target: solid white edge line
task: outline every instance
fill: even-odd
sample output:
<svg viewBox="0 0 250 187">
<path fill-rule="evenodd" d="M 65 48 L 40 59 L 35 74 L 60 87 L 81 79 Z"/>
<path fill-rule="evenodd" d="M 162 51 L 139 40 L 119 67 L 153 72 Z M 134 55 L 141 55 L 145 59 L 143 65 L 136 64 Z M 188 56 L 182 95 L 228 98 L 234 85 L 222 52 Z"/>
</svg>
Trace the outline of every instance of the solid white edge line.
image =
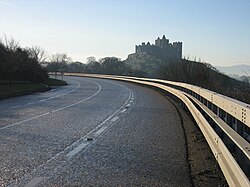
<svg viewBox="0 0 250 187">
<path fill-rule="evenodd" d="M 36 119 L 47 115 L 51 113 L 49 112 L 42 114 L 28 119 L 24 120 L 21 121 L 13 124 L 2 127 L 0 129 L 1 130 L 14 126 L 19 125 L 17 124 L 21 124 L 25 122 L 30 121 L 34 119 Z"/>
<path fill-rule="evenodd" d="M 0 128 L 0 130 L 1 130 L 11 127 L 21 124 L 25 122 L 31 121 L 31 120 L 39 118 L 53 113 L 66 109 L 79 104 L 85 101 L 90 99 L 95 96 L 101 91 L 101 87 L 100 84 L 99 84 L 95 82 L 92 82 L 96 84 L 97 84 L 99 88 L 97 92 L 94 94 L 84 99 L 72 104 L 68 105 L 52 111 L 36 116 L 20 121 L 13 124 L 7 125 L 3 127 Z"/>
<path fill-rule="evenodd" d="M 44 166 L 55 159 L 55 158 L 64 153 L 69 149 L 73 147 L 78 143 L 83 140 L 98 129 L 109 120 L 114 116 L 128 103 L 131 98 L 132 94 L 132 91 L 126 87 L 125 86 L 123 87 L 127 88 L 130 94 L 129 97 L 122 106 L 111 115 L 107 118 L 99 125 L 93 129 L 84 136 L 79 139 L 70 145 L 60 152 L 59 152 L 44 163 L 40 165 L 36 168 L 32 171 L 34 171 Z M 93 142 L 86 144 L 89 145 L 90 145 L 94 143 L 96 141 L 94 140 Z M 69 154 L 68 152 L 67 156 Z"/>
<path fill-rule="evenodd" d="M 39 100 L 37 101 L 26 103 L 23 104 L 10 107 L 8 108 L 10 109 L 14 109 L 20 107 L 18 106 L 30 105 L 35 103 L 47 101 L 55 98 L 60 97 L 67 94 L 71 93 L 78 89 L 80 87 L 80 83 L 78 81 L 72 80 L 70 81 L 75 82 L 78 84 L 77 87 L 71 90 L 61 94 L 53 96 L 47 97 L 49 98 Z M 49 92 L 54 92 L 55 90 L 54 88 L 53 91 L 50 90 Z"/>
</svg>

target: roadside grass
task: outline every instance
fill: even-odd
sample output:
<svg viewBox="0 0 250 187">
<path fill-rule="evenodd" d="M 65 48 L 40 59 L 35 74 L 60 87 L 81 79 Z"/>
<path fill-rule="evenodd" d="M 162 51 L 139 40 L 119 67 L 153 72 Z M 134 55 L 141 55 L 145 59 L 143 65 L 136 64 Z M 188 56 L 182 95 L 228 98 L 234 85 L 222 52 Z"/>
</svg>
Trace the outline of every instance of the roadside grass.
<svg viewBox="0 0 250 187">
<path fill-rule="evenodd" d="M 12 85 L 6 84 L 0 84 L 0 99 L 4 99 L 6 98 L 18 96 L 30 94 L 36 92 L 40 92 L 49 90 L 49 88 L 46 84 L 34 83 L 22 83 L 24 84 L 13 83 Z"/>
<path fill-rule="evenodd" d="M 5 81 L 0 81 L 0 99 L 4 99 L 12 97 L 30 94 L 37 92 L 42 92 L 52 89 L 49 87 L 54 86 L 63 86 L 67 85 L 67 82 L 55 79 L 49 78 L 48 79 L 45 83 L 32 83 L 21 81 L 15 81 L 10 85 Z"/>
<path fill-rule="evenodd" d="M 48 79 L 45 83 L 46 85 L 51 86 L 66 86 L 67 84 L 67 82 L 62 80 L 50 78 L 48 78 Z"/>
</svg>

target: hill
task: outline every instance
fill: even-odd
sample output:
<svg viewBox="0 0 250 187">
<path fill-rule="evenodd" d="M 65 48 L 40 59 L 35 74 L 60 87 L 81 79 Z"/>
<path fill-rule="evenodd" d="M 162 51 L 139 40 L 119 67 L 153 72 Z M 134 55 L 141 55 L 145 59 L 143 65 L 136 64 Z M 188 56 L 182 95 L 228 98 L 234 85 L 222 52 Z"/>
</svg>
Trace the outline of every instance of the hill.
<svg viewBox="0 0 250 187">
<path fill-rule="evenodd" d="M 137 76 L 145 77 L 158 78 L 159 67 L 165 63 L 160 59 L 159 59 L 154 56 L 149 55 L 145 54 L 139 54 L 136 53 L 128 55 L 128 58 L 123 62 L 131 69 L 132 69 L 133 74 Z"/>
<path fill-rule="evenodd" d="M 177 59 L 158 59 L 155 57 L 148 55 L 144 55 L 132 54 L 123 62 L 126 64 L 133 70 L 133 76 L 141 76 L 153 78 L 157 78 L 186 83 L 196 85 L 239 100 L 244 102 L 250 104 L 250 87 L 249 83 L 236 80 L 220 72 L 210 64 L 197 62 L 184 59 L 179 60 Z M 140 75 L 136 74 L 139 71 Z"/>
<path fill-rule="evenodd" d="M 238 75 L 243 76 L 241 75 L 246 75 L 250 76 L 250 65 L 242 64 L 238 65 L 230 66 L 215 66 L 219 71 L 228 75 Z"/>
<path fill-rule="evenodd" d="M 232 78 L 224 74 L 219 72 L 216 68 L 207 63 L 202 63 L 188 60 L 184 59 L 176 59 L 172 58 L 164 59 L 153 56 L 146 54 L 139 54 L 130 54 L 126 60 L 122 61 L 118 58 L 114 57 L 106 57 L 98 60 L 97 62 L 95 58 L 90 58 L 87 64 L 76 63 L 72 63 L 66 64 L 65 68 L 65 72 L 80 72 L 87 73 L 104 74 L 121 75 L 143 77 L 164 79 L 167 80 L 187 83 L 205 88 L 213 91 L 239 100 L 250 104 L 250 86 L 248 81 L 239 81 Z"/>
</svg>

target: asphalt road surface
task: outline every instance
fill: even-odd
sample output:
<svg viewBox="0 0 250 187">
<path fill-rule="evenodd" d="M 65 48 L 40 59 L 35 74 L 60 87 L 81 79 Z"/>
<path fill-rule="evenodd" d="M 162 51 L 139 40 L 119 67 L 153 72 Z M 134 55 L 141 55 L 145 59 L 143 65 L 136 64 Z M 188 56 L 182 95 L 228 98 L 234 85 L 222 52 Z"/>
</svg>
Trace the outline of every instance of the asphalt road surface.
<svg viewBox="0 0 250 187">
<path fill-rule="evenodd" d="M 172 104 L 159 93 L 149 88 L 129 83 L 108 80 L 74 77 L 66 77 L 69 86 L 56 88 L 48 92 L 13 98 L 0 101 L 0 186 L 132 186 L 192 186 L 187 163 L 185 142 L 180 117 Z"/>
</svg>

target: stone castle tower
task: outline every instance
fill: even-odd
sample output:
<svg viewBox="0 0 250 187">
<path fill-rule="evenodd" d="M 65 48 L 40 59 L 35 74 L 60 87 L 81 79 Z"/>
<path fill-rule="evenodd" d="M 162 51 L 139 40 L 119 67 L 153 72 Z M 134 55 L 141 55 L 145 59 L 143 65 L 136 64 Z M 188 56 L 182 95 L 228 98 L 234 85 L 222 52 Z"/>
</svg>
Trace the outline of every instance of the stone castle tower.
<svg viewBox="0 0 250 187">
<path fill-rule="evenodd" d="M 174 58 L 181 59 L 182 57 L 182 42 L 177 42 L 169 43 L 169 39 L 166 39 L 165 35 L 164 34 L 161 40 L 159 37 L 155 40 L 155 44 L 150 45 L 149 41 L 146 45 L 143 41 L 141 45 L 136 45 L 135 53 L 140 54 L 145 54 L 154 56 L 162 58 Z"/>
</svg>

